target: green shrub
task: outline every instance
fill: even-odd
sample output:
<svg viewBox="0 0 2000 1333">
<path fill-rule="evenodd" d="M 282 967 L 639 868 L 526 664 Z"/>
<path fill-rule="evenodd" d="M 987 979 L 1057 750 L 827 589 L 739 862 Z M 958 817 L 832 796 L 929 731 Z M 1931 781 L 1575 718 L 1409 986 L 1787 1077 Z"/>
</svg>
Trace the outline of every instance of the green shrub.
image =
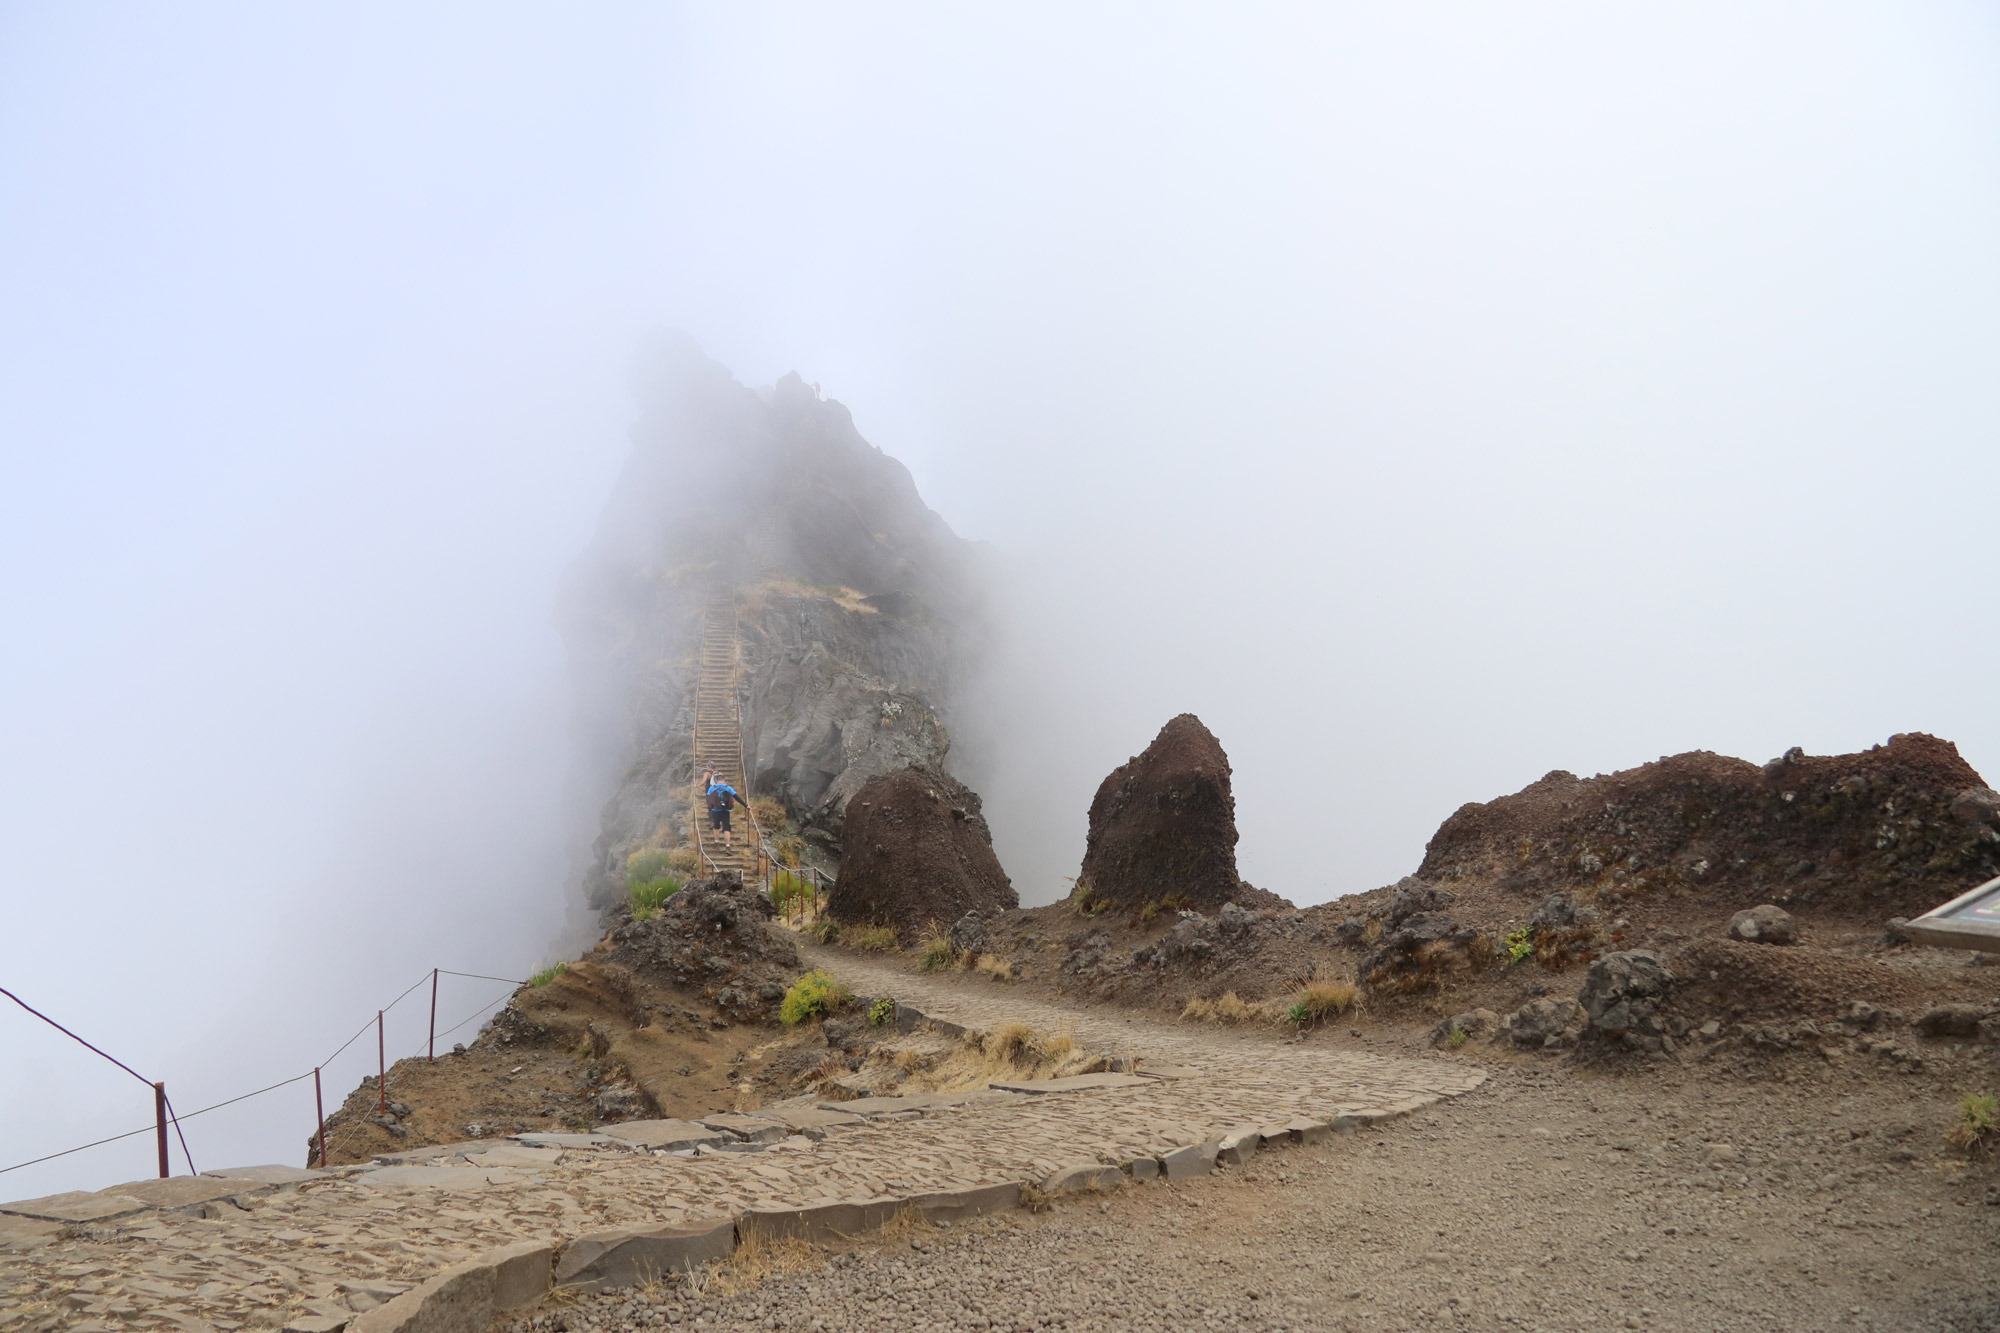
<svg viewBox="0 0 2000 1333">
<path fill-rule="evenodd" d="M 806 928 L 806 934 L 818 943 L 831 945 L 838 942 L 841 935 L 841 927 L 839 922 L 829 917 L 822 916 L 814 920 Z"/>
<path fill-rule="evenodd" d="M 1314 1021 L 1314 1015 L 1310 1006 L 1305 1001 L 1295 1001 L 1286 1010 L 1284 1016 L 1286 1021 L 1298 1027 L 1303 1027 Z"/>
<path fill-rule="evenodd" d="M 669 876 L 674 870 L 673 853 L 662 849 L 643 849 L 628 856 L 626 864 L 626 879 L 628 888 Z"/>
<path fill-rule="evenodd" d="M 1444 1044 L 1447 1048 L 1455 1050 L 1464 1046 L 1468 1039 L 1468 1033 L 1462 1028 L 1454 1024 L 1450 1029 L 1445 1039 Z"/>
<path fill-rule="evenodd" d="M 787 990 L 781 1005 L 780 1018 L 786 1025 L 794 1025 L 828 1015 L 852 999 L 852 992 L 822 969 L 816 969 L 801 977 Z"/>
<path fill-rule="evenodd" d="M 1961 1100 L 1956 1117 L 1943 1135 L 1948 1143 L 1967 1152 L 1976 1152 L 1989 1147 L 1996 1131 L 2000 1131 L 2000 1099 L 1990 1092 L 1969 1094 Z"/>
<path fill-rule="evenodd" d="M 895 1017 L 896 1003 L 892 997 L 881 997 L 874 1001 L 868 1012 L 868 1020 L 871 1026 L 881 1027 L 892 1023 Z"/>
<path fill-rule="evenodd" d="M 531 973 L 528 983 L 531 987 L 540 988 L 546 986 L 558 976 L 568 971 L 567 963 L 561 961 L 546 965 Z"/>
<path fill-rule="evenodd" d="M 1505 936 L 1502 942 L 1507 962 L 1510 966 L 1518 964 L 1531 958 L 1535 952 L 1529 928 L 1523 927 Z"/>
<path fill-rule="evenodd" d="M 681 890 L 683 885 L 678 879 L 663 876 L 645 881 L 633 883 L 628 891 L 633 921 L 644 921 L 655 915 L 670 897 Z"/>
</svg>

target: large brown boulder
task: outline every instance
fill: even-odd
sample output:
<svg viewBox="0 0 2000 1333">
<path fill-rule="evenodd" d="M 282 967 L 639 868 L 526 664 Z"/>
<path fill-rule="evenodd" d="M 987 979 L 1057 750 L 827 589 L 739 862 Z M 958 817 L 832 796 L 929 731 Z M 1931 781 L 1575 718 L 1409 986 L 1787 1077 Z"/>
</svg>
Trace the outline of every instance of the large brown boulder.
<svg viewBox="0 0 2000 1333">
<path fill-rule="evenodd" d="M 936 769 L 910 767 L 872 777 L 855 792 L 847 807 L 838 877 L 828 901 L 829 914 L 848 924 L 886 924 L 896 926 L 907 938 L 933 924 L 948 929 L 968 911 L 983 913 L 1018 907 L 1018 897 L 995 855 L 978 794 Z"/>
<path fill-rule="evenodd" d="M 1100 786 L 1090 808 L 1088 841 L 1078 886 L 1095 902 L 1134 906 L 1163 899 L 1185 908 L 1212 910 L 1237 899 L 1244 889 L 1237 875 L 1235 852 L 1237 840 L 1229 760 L 1219 743 L 1195 715 L 1181 714 L 1168 722 L 1144 752 L 1113 771 Z"/>
</svg>

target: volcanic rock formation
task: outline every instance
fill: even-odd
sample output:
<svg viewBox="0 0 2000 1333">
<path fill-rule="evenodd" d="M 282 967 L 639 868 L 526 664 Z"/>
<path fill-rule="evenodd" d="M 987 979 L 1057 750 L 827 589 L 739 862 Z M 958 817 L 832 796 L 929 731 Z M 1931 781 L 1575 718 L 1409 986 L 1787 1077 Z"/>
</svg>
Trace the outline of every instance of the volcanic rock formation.
<svg viewBox="0 0 2000 1333">
<path fill-rule="evenodd" d="M 692 735 L 704 611 L 733 604 L 739 653 L 736 700 L 749 793 L 780 798 L 810 860 L 827 869 L 838 859 L 845 806 L 866 778 L 914 764 L 941 768 L 952 741 L 948 723 L 965 663 L 981 631 L 979 553 L 924 504 L 907 469 L 859 436 L 849 411 L 791 374 L 762 392 L 743 386 L 682 336 L 657 345 L 640 378 L 642 407 L 629 458 L 588 550 L 567 575 L 561 613 L 577 706 L 579 797 L 603 808 L 576 812 L 601 829 L 582 882 L 586 898 L 601 909 L 623 898 L 628 857 L 685 844 L 694 777 Z"/>
<path fill-rule="evenodd" d="M 1078 886 L 1094 902 L 1127 905 L 1164 901 L 1179 907 L 1212 910 L 1237 899 L 1242 889 L 1234 860 L 1237 840 L 1229 761 L 1218 741 L 1193 713 L 1170 719 L 1146 750 L 1106 776 L 1090 807 L 1088 840 Z"/>
<path fill-rule="evenodd" d="M 851 924 L 893 924 L 907 937 L 931 925 L 948 928 L 970 912 L 985 914 L 1019 906 L 1016 893 L 996 858 L 977 795 L 939 770 L 907 768 L 868 779 L 848 803 L 838 878 L 827 902 L 832 917 Z"/>
<path fill-rule="evenodd" d="M 1434 884 L 1492 886 L 1504 893 L 1539 898 L 1557 889 L 1612 904 L 1663 893 L 1687 893 L 1735 908 L 1765 902 L 1860 909 L 1885 917 L 1925 911 L 2000 871 L 2000 802 L 1948 741 L 1915 732 L 1857 754 L 1812 758 L 1795 749 L 1763 766 L 1706 752 L 1686 753 L 1590 780 L 1557 770 L 1514 795 L 1466 805 L 1446 820 L 1431 840 L 1417 875 Z"/>
</svg>

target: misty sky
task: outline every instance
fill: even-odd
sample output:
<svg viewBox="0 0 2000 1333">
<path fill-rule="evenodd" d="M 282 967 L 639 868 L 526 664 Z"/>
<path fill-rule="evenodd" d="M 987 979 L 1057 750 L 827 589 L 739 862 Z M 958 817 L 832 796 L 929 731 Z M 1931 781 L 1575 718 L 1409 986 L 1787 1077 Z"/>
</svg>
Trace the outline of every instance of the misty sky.
<svg viewBox="0 0 2000 1333">
<path fill-rule="evenodd" d="M 1089 794 L 1173 712 L 1199 712 L 1234 759 L 1245 876 L 1305 903 L 1407 874 L 1444 816 L 1560 767 L 1587 774 L 1700 747 L 1762 760 L 1793 744 L 1828 753 L 1929 729 L 2000 777 L 1991 517 L 2000 449 L 2000 17 L 1983 5 L 1008 7 L 996 18 L 926 7 L 87 6 L 0 5 L 0 981 L 151 1074 L 188 1110 L 305 1070 L 432 965 L 518 977 L 552 950 L 573 858 L 562 654 L 550 610 L 627 448 L 632 354 L 649 330 L 679 326 L 752 385 L 795 369 L 845 403 L 959 533 L 994 543 L 1014 573 L 1015 634 L 963 735 L 1006 864 L 1029 902 L 1050 900 L 1078 862 Z M 0 1166 L 148 1122 L 146 1090 L 17 1012 L 0 1011 Z M 189 1124 L 197 1166 L 301 1160 L 311 1107 L 307 1084 Z M 112 1183 L 150 1173 L 147 1138 L 1 1176 L 0 1199 Z M 506 989 L 447 980 L 446 1022 Z M 337 1100 L 374 1059 L 367 1041 L 328 1071 Z M 421 1010 L 391 1020 L 391 1059 L 422 1043 Z"/>
</svg>

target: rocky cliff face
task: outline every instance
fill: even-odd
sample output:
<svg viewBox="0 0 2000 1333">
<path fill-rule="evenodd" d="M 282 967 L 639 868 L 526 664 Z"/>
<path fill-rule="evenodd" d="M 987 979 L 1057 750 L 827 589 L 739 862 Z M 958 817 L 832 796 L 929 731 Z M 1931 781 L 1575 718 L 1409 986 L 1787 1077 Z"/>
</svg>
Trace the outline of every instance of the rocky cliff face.
<svg viewBox="0 0 2000 1333">
<path fill-rule="evenodd" d="M 566 578 L 559 619 L 569 647 L 580 745 L 579 798 L 605 802 L 583 890 L 600 907 L 622 895 L 626 859 L 636 851 L 679 846 L 687 833 L 697 662 L 703 611 L 712 593 L 725 590 L 736 601 L 742 653 L 738 700 L 750 789 L 782 800 L 792 823 L 827 865 L 837 859 L 846 802 L 867 778 L 914 764 L 943 765 L 963 666 L 980 630 L 979 553 L 925 506 L 907 469 L 859 436 L 848 411 L 789 374 L 770 391 L 747 389 L 686 339 L 657 346 L 643 375 L 634 446 L 591 545 Z"/>
</svg>

